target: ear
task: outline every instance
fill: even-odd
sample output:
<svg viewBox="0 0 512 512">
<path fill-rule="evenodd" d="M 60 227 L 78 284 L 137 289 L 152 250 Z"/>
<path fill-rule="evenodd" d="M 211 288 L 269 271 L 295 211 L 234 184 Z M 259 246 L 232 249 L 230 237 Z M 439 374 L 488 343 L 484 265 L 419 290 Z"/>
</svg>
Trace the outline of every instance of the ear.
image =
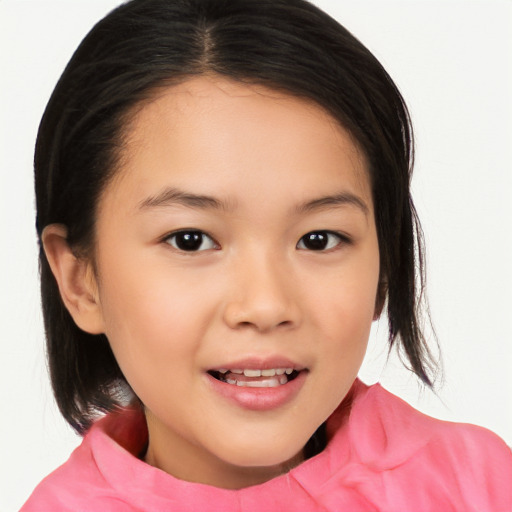
<svg viewBox="0 0 512 512">
<path fill-rule="evenodd" d="M 78 257 L 74 254 L 67 242 L 67 230 L 65 226 L 53 223 L 45 228 L 42 235 L 43 247 L 52 272 L 57 282 L 62 300 L 78 327 L 91 334 L 99 334 L 104 332 L 104 326 L 101 307 L 99 299 L 97 282 L 91 262 L 86 259 Z"/>
<path fill-rule="evenodd" d="M 388 288 L 387 280 L 381 279 L 379 282 L 376 297 L 374 315 L 373 320 L 378 320 L 383 311 L 386 299 Z"/>
</svg>

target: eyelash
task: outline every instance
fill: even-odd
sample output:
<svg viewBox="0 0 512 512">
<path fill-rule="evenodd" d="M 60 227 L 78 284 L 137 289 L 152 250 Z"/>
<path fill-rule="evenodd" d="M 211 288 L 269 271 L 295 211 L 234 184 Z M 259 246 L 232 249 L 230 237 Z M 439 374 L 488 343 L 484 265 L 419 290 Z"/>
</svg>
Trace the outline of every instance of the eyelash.
<svg viewBox="0 0 512 512">
<path fill-rule="evenodd" d="M 216 241 L 206 233 L 200 230 L 192 229 L 184 229 L 166 235 L 163 241 L 178 251 L 187 253 L 200 252 L 211 249 L 219 249 L 220 247 Z M 171 240 L 177 241 L 176 240 L 181 234 L 183 237 L 182 242 L 189 242 L 192 244 L 200 238 L 200 246 L 196 249 L 187 249 L 179 247 L 177 243 L 172 243 Z M 200 249 L 206 239 L 209 239 L 211 247 L 207 247 L 206 249 Z"/>
<path fill-rule="evenodd" d="M 169 234 L 164 237 L 162 241 L 168 244 L 178 251 L 185 253 L 201 252 L 207 250 L 215 249 L 216 250 L 220 249 L 220 245 L 209 235 L 201 230 L 191 229 L 184 229 Z M 329 252 L 337 249 L 341 245 L 351 244 L 351 239 L 342 233 L 325 230 L 315 230 L 307 233 L 300 238 L 296 246 L 297 250 L 303 250 L 315 252 Z M 307 247 L 305 241 L 309 236 L 309 244 L 320 244 L 317 248 Z M 180 235 L 184 236 L 182 237 L 182 248 L 177 240 Z M 201 248 L 207 239 L 209 247 Z M 183 243 L 189 244 L 188 248 L 183 247 Z M 332 238 L 337 239 L 333 244 Z M 326 245 L 322 247 L 324 241 Z"/>
<path fill-rule="evenodd" d="M 339 232 L 324 230 L 317 230 L 306 233 L 297 243 L 297 249 L 302 250 L 308 250 L 316 252 L 330 252 L 336 250 L 342 245 L 346 245 L 351 243 L 351 239 L 345 235 Z M 306 237 L 310 237 L 310 241 L 314 243 L 326 239 L 327 246 L 319 249 L 314 249 L 306 247 L 304 241 Z M 332 238 L 338 239 L 333 245 Z"/>
</svg>

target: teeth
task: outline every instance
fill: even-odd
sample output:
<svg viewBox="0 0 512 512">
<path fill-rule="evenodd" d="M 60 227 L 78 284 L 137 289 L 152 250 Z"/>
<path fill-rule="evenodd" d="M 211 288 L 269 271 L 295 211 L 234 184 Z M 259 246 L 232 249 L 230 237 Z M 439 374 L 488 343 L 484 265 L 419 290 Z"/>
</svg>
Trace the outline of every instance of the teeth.
<svg viewBox="0 0 512 512">
<path fill-rule="evenodd" d="M 245 369 L 243 372 L 244 375 L 248 377 L 261 377 L 263 371 L 259 370 Z"/>
<path fill-rule="evenodd" d="M 288 381 L 288 376 L 291 372 L 288 373 L 288 369 L 282 369 L 281 373 L 274 369 L 266 370 L 247 370 L 247 369 L 237 375 L 244 375 L 244 377 L 255 377 L 260 379 L 256 380 L 239 380 L 236 378 L 225 378 L 224 382 L 241 387 L 263 388 L 268 387 L 277 387 L 286 384 Z M 229 370 L 225 373 L 229 372 L 235 374 L 234 370 Z M 260 378 L 265 376 L 267 378 Z"/>
<path fill-rule="evenodd" d="M 266 379 L 258 381 L 249 381 L 244 384 L 248 387 L 277 387 L 281 384 L 278 379 L 274 378 L 270 378 L 272 379 Z"/>
<path fill-rule="evenodd" d="M 241 387 L 263 388 L 268 387 L 275 387 L 286 384 L 289 381 L 288 376 L 294 372 L 293 368 L 281 368 L 259 369 L 231 369 L 221 368 L 217 370 L 223 377 L 220 379 L 227 383 Z M 237 375 L 242 375 L 249 378 L 253 378 L 256 380 L 238 380 Z"/>
<path fill-rule="evenodd" d="M 239 387 L 266 388 L 264 387 L 277 387 L 288 382 L 286 377 L 280 377 L 280 379 L 274 378 L 265 379 L 256 381 L 239 381 L 228 379 L 225 381 L 229 384 L 233 384 Z"/>
<path fill-rule="evenodd" d="M 262 377 L 260 376 L 268 377 L 272 377 L 276 375 L 280 376 L 284 374 L 289 375 L 293 372 L 293 368 L 285 368 L 259 369 L 231 369 L 221 368 L 216 371 L 222 374 L 230 373 L 235 374 L 242 375 L 242 374 L 248 377 Z"/>
</svg>

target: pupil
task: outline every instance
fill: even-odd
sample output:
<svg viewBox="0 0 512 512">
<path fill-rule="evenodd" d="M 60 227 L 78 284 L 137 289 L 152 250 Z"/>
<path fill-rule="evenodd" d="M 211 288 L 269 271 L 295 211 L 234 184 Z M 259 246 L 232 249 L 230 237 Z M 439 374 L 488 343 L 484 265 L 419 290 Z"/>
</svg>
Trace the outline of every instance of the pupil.
<svg viewBox="0 0 512 512">
<path fill-rule="evenodd" d="M 195 251 L 199 249 L 202 243 L 202 234 L 197 232 L 185 232 L 176 235 L 176 244 L 181 250 L 188 251 Z"/>
<path fill-rule="evenodd" d="M 316 232 L 307 234 L 305 237 L 304 243 L 307 248 L 311 250 L 323 250 L 327 246 L 328 238 L 327 234 L 324 232 Z"/>
</svg>

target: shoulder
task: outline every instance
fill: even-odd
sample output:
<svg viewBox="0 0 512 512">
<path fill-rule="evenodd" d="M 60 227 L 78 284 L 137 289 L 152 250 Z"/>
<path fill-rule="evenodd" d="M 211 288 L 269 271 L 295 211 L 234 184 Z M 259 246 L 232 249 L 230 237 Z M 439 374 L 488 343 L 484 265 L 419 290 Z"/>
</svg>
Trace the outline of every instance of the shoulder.
<svg viewBox="0 0 512 512">
<path fill-rule="evenodd" d="M 446 421 L 431 417 L 417 410 L 406 402 L 378 385 L 369 387 L 368 398 L 379 412 L 379 416 L 385 425 L 388 434 L 404 438 L 416 437 L 432 448 L 444 445 L 449 446 L 468 455 L 481 456 L 487 456 L 492 455 L 504 458 L 506 462 L 512 462 L 512 451 L 501 438 L 486 428 L 471 424 Z"/>
<path fill-rule="evenodd" d="M 461 510 L 512 510 L 512 451 L 501 438 L 484 428 L 473 425 L 443 421 L 428 416 L 416 410 L 404 401 L 385 390 L 379 385 L 364 388 L 354 405 L 354 416 L 351 420 L 351 439 L 361 461 L 379 471 L 388 471 L 405 484 L 409 484 L 430 497 L 436 494 L 453 503 L 459 504 Z"/>
<path fill-rule="evenodd" d="M 19 512 L 59 512 L 70 511 L 91 512 L 99 510 L 107 512 L 126 512 L 133 509 L 119 502 L 102 479 L 100 474 L 95 467 L 92 455 L 83 442 L 81 446 L 77 448 L 66 462 L 41 481 Z"/>
<path fill-rule="evenodd" d="M 467 468 L 470 461 L 476 461 L 480 467 L 487 461 L 491 461 L 494 467 L 499 460 L 507 470 L 512 471 L 512 451 L 499 436 L 484 428 L 474 425 L 440 420 L 422 413 L 414 408 L 406 402 L 378 385 L 366 387 L 358 413 L 366 416 L 359 426 L 364 425 L 372 431 L 367 433 L 375 442 L 381 444 L 380 449 L 389 448 L 390 443 L 396 448 L 395 443 L 402 445 L 407 445 L 409 453 L 404 455 L 410 455 L 416 450 L 425 450 L 433 452 L 440 450 L 444 455 L 453 454 L 459 462 L 461 469 Z M 368 416 L 369 408 L 373 413 Z M 380 431 L 380 436 L 375 434 Z"/>
<path fill-rule="evenodd" d="M 435 420 L 436 428 L 432 437 L 424 449 L 423 460 L 432 462 L 438 473 L 438 481 L 449 482 L 459 490 L 461 497 L 475 505 L 481 503 L 474 510 L 512 510 L 512 451 L 499 436 L 484 428 L 475 425 Z"/>
<path fill-rule="evenodd" d="M 100 510 L 104 512 L 127 512 L 135 509 L 125 500 L 111 480 L 111 474 L 116 473 L 117 478 L 121 478 L 128 473 L 133 476 L 133 466 L 140 462 L 128 450 L 113 439 L 109 430 L 119 424 L 119 421 L 112 421 L 117 415 L 112 415 L 96 423 L 87 434 L 79 447 L 75 449 L 67 461 L 44 479 L 38 485 L 22 508 L 20 512 L 70 511 L 91 512 Z M 129 413 L 123 415 L 127 432 L 133 432 L 133 424 Z M 106 461 L 112 462 L 109 471 L 105 471 Z M 146 440 L 142 438 L 138 441 L 142 443 Z"/>
</svg>

